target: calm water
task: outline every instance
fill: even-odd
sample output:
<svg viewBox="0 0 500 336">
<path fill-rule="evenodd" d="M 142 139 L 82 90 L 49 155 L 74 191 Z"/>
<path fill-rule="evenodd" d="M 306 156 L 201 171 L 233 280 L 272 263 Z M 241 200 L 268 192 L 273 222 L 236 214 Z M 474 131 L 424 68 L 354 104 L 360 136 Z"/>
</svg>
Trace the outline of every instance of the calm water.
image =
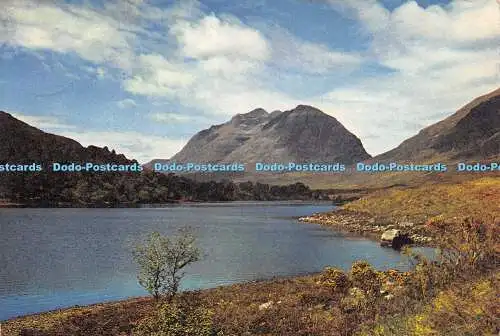
<svg viewBox="0 0 500 336">
<path fill-rule="evenodd" d="M 136 269 L 130 257 L 130 246 L 136 236 L 156 230 L 166 234 L 175 232 L 178 227 L 189 225 L 196 229 L 199 244 L 207 256 L 200 262 L 187 270 L 188 274 L 183 283 L 183 289 L 205 288 L 236 282 L 319 271 L 328 264 L 346 268 L 356 259 L 365 259 L 382 269 L 393 267 L 404 269 L 407 264 L 403 256 L 390 249 L 380 248 L 376 242 L 360 239 L 347 238 L 316 225 L 299 223 L 294 217 L 332 209 L 332 205 L 318 204 L 261 203 L 233 203 L 229 204 L 209 204 L 155 208 L 123 209 L 0 209 L 0 321 L 16 316 L 75 305 L 81 305 L 148 294 L 137 284 L 135 273 Z"/>
</svg>

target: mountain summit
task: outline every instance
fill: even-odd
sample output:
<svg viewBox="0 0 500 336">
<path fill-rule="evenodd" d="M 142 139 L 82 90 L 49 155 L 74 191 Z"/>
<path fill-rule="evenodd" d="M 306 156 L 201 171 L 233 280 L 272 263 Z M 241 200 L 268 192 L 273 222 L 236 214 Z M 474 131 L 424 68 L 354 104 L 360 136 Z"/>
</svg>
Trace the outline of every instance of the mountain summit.
<svg viewBox="0 0 500 336">
<path fill-rule="evenodd" d="M 340 162 L 349 164 L 370 158 L 359 139 L 351 133 L 336 119 L 313 107 L 305 105 L 300 105 L 293 109 L 285 112 L 277 111 L 270 113 L 261 108 L 256 109 L 248 113 L 236 115 L 228 122 L 205 129 L 193 136 L 183 149 L 169 160 L 177 162 L 238 162 L 242 163 L 257 162 Z"/>
</svg>

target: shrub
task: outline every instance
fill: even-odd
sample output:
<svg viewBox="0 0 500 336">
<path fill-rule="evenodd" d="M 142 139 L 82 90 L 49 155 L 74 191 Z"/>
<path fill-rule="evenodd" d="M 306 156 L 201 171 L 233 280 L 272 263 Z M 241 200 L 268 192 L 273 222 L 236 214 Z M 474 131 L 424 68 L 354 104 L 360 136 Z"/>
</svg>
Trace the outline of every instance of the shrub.
<svg viewBox="0 0 500 336">
<path fill-rule="evenodd" d="M 164 236 L 157 232 L 153 232 L 144 242 L 139 242 L 133 250 L 133 256 L 140 269 L 138 277 L 139 283 L 142 286 L 158 301 L 161 295 L 166 293 L 170 301 L 178 291 L 183 274 L 182 269 L 188 265 L 199 260 L 200 254 L 200 250 L 194 246 L 195 238 L 189 229 L 184 228 L 179 230 L 179 236 L 173 240 Z"/>
<path fill-rule="evenodd" d="M 413 289 L 413 294 L 417 297 L 424 298 L 434 296 L 438 290 L 444 288 L 452 282 L 456 282 L 473 280 L 494 270 L 500 263 L 500 228 L 498 224 L 488 224 L 468 219 L 455 223 L 439 219 L 428 223 L 428 229 L 434 231 L 435 235 L 440 237 L 438 244 L 438 254 L 433 261 L 415 253 L 413 257 L 416 262 L 415 269 L 411 274 L 406 283 L 409 288 Z"/>
<path fill-rule="evenodd" d="M 162 304 L 155 314 L 140 321 L 133 331 L 133 336 L 218 336 L 223 334 L 216 331 L 212 321 L 213 312 L 200 307 L 195 307 L 183 306 L 177 303 Z"/>
<path fill-rule="evenodd" d="M 341 270 L 337 268 L 330 267 L 326 267 L 320 275 L 319 278 L 319 284 L 324 285 L 330 287 L 336 291 L 345 292 L 349 286 L 349 280 L 348 275 Z"/>
<path fill-rule="evenodd" d="M 379 293 L 382 285 L 382 280 L 381 273 L 374 270 L 372 266 L 366 261 L 357 261 L 352 264 L 350 273 L 349 277 L 351 282 L 354 287 L 360 288 L 368 292 L 372 295 L 376 293 Z"/>
</svg>

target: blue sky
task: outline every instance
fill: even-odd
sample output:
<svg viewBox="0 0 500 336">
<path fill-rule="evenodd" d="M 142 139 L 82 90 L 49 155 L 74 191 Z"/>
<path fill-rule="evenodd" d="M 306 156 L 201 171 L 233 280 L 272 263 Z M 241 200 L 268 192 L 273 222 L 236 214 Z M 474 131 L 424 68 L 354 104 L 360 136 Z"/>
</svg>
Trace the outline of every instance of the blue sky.
<svg viewBox="0 0 500 336">
<path fill-rule="evenodd" d="M 386 0 L 277 0 L 231 1 L 90 0 L 53 1 L 3 0 L 0 15 L 0 108 L 46 131 L 71 137 L 85 145 L 105 145 L 142 162 L 155 158 L 167 158 L 174 154 L 199 130 L 227 120 L 233 115 L 261 107 L 269 111 L 290 109 L 299 104 L 310 104 L 335 117 L 360 138 L 368 151 L 374 155 L 389 150 L 424 127 L 449 115 L 468 101 L 499 86 L 498 46 L 500 41 L 498 4 L 493 0 L 416 1 Z"/>
</svg>

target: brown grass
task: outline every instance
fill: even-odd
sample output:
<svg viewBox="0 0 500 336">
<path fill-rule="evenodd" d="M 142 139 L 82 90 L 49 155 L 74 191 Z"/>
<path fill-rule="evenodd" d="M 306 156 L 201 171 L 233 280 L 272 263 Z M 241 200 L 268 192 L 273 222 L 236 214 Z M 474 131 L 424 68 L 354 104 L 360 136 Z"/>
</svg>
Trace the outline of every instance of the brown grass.
<svg viewBox="0 0 500 336">
<path fill-rule="evenodd" d="M 400 188 L 378 191 L 364 198 L 343 206 L 346 210 L 364 212 L 376 217 L 394 221 L 399 219 L 403 219 L 423 223 L 429 219 L 436 216 L 458 220 L 467 217 L 472 217 L 477 219 L 498 221 L 500 217 L 500 177 L 488 177 L 457 183 L 433 184 L 426 184 L 413 188 Z"/>
</svg>

